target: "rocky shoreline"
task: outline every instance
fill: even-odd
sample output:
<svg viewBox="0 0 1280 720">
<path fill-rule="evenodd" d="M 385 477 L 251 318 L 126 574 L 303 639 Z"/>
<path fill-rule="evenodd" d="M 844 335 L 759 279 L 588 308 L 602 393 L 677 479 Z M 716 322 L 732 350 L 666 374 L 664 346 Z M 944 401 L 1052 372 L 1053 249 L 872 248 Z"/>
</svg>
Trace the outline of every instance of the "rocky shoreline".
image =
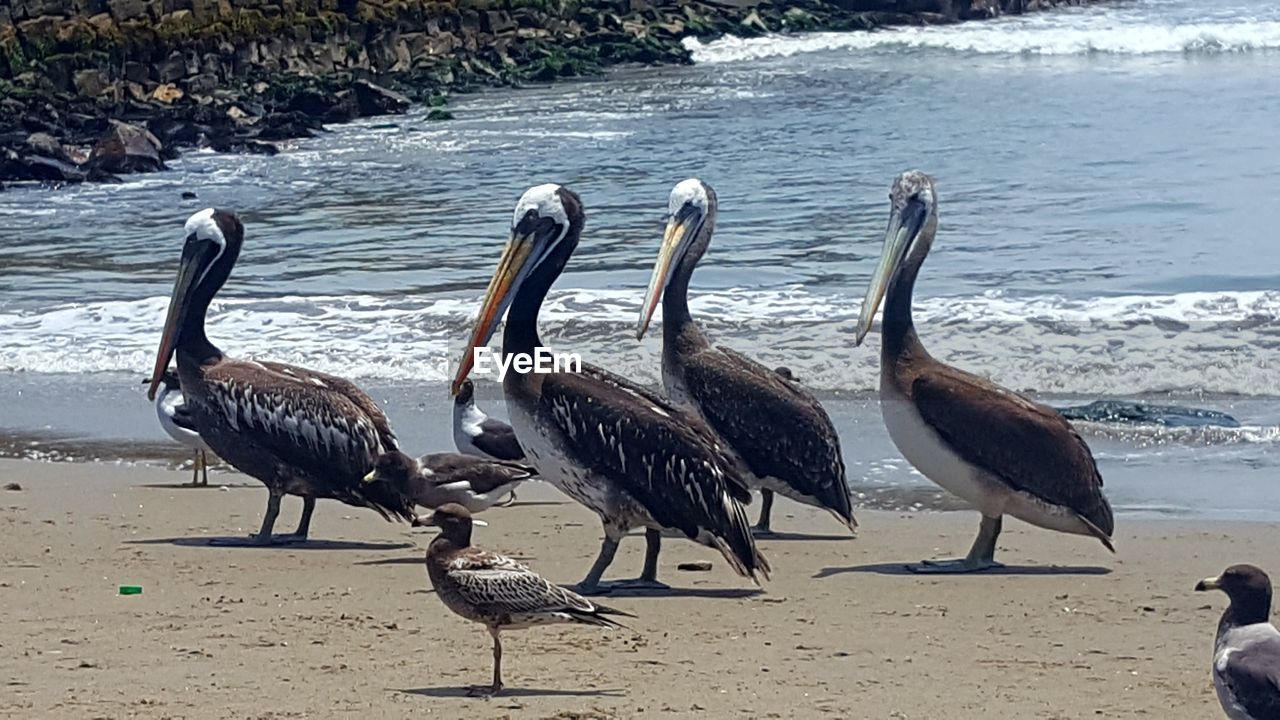
<svg viewBox="0 0 1280 720">
<path fill-rule="evenodd" d="M 447 96 L 487 86 L 516 86 L 598 74 L 618 64 L 683 64 L 691 61 L 681 39 L 821 30 L 871 30 L 885 26 L 953 23 L 1079 3 L 1087 0 L 826 0 L 763 2 L 752 0 L 604 0 L 587 4 L 571 0 L 166 0 L 12 0 L 0 6 L 0 182 L 31 181 L 53 184 L 116 180 L 123 173 L 159 171 L 184 148 L 207 147 L 219 151 L 275 154 L 278 141 L 310 136 L 331 124 L 368 116 L 405 113 L 416 102 L 432 106 L 428 119 L 448 120 Z"/>
</svg>

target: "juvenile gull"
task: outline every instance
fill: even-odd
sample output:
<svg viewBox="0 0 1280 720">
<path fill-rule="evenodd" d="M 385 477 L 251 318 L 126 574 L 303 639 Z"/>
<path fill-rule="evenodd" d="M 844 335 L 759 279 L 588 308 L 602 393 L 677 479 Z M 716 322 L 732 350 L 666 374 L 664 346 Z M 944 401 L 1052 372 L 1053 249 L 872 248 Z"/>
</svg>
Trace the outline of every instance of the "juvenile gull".
<svg viewBox="0 0 1280 720">
<path fill-rule="evenodd" d="M 1271 585 L 1268 575 L 1256 566 L 1242 564 L 1229 567 L 1219 577 L 1202 580 L 1195 587 L 1196 591 L 1220 590 L 1228 595 L 1230 602 L 1219 622 L 1215 640 L 1213 670 L 1213 681 L 1218 698 L 1228 718 L 1232 720 L 1280 720 L 1280 633 L 1270 621 Z"/>
<path fill-rule="evenodd" d="M 427 572 L 431 583 L 440 599 L 451 611 L 468 620 L 485 625 L 493 639 L 493 678 L 490 686 L 473 686 L 468 690 L 473 694 L 493 695 L 503 689 L 501 631 L 523 629 L 547 624 L 576 623 L 606 627 L 624 627 L 608 616 L 636 617 L 631 614 L 595 603 L 567 589 L 555 585 L 515 560 L 471 545 L 472 519 L 466 508 L 455 504 L 447 504 L 437 509 L 425 523 L 441 527 L 441 533 L 431 542 L 426 555 Z"/>
</svg>

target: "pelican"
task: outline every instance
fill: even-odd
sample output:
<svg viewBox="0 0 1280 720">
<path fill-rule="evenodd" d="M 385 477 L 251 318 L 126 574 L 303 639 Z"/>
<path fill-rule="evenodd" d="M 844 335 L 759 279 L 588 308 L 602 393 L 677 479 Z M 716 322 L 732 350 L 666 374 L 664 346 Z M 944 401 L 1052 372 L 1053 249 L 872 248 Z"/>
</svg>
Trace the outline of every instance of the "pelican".
<svg viewBox="0 0 1280 720">
<path fill-rule="evenodd" d="M 426 559 L 428 577 L 438 596 L 448 609 L 467 620 L 485 625 L 493 640 L 493 673 L 491 686 L 472 686 L 467 693 L 474 695 L 496 695 L 504 686 L 501 675 L 502 651 L 500 632 L 551 624 L 574 623 L 610 628 L 625 628 L 610 616 L 636 617 L 629 613 L 595 603 L 567 589 L 554 584 L 515 560 L 471 545 L 472 525 L 477 523 L 466 508 L 455 504 L 445 504 L 419 525 L 436 525 L 442 532 L 429 544 Z"/>
<path fill-rule="evenodd" d="M 662 534 L 682 536 L 719 550 L 737 573 L 754 579 L 769 572 L 768 562 L 756 549 L 742 503 L 750 501 L 750 493 L 731 457 L 722 450 L 712 430 L 660 396 L 607 371 L 581 362 L 577 371 L 533 372 L 519 360 L 534 361 L 536 353 L 546 353 L 536 327 L 541 303 L 578 244 L 585 218 L 580 198 L 568 189 L 551 183 L 528 189 L 515 207 L 510 238 L 489 286 L 452 387 L 456 395 L 472 368 L 475 348 L 487 345 L 503 315 L 507 315 L 502 344 L 504 355 L 515 356 L 502 384 L 513 428 L 527 460 L 543 478 L 600 516 L 605 532 L 599 555 L 580 585 L 579 592 L 592 593 L 607 589 L 599 583 L 623 536 L 632 528 L 645 527 L 647 551 L 640 579 L 621 585 L 630 589 L 662 589 L 655 577 Z"/>
<path fill-rule="evenodd" d="M 770 369 L 731 349 L 713 346 L 690 315 L 687 298 L 690 277 L 709 245 L 717 216 L 717 195 L 711 187 L 697 179 L 688 179 L 674 186 L 669 199 L 669 219 L 638 322 L 637 339 L 644 337 L 660 298 L 663 306 L 662 377 L 669 398 L 694 411 L 723 438 L 749 470 L 747 484 L 762 491 L 762 509 L 755 530 L 758 535 L 770 535 L 770 515 L 775 491 L 799 502 L 826 509 L 852 531 L 855 527 L 839 439 L 830 418 L 819 403 L 793 380 L 789 368 Z"/>
<path fill-rule="evenodd" d="M 1059 412 L 974 375 L 943 364 L 930 356 L 919 340 L 912 321 L 911 304 L 914 283 L 937 230 L 937 202 L 931 177 L 913 170 L 898 177 L 890 192 L 891 210 L 882 254 L 865 296 L 856 328 L 856 345 L 865 339 L 882 298 L 886 304 L 882 326 L 880 395 L 882 414 L 890 436 L 904 457 L 927 478 L 973 505 L 982 515 L 980 531 L 967 557 L 959 560 L 925 562 L 910 568 L 920 572 L 970 572 L 1000 566 L 993 558 L 1005 513 L 1042 528 L 1095 537 L 1112 553 L 1113 514 L 1102 490 L 1103 481 L 1089 448 Z"/>
<path fill-rule="evenodd" d="M 1217 696 L 1224 711 L 1230 720 L 1275 720 L 1280 717 L 1280 632 L 1269 622 L 1272 590 L 1270 579 L 1264 571 L 1254 565 L 1232 565 L 1218 577 L 1202 580 L 1195 587 L 1196 591 L 1222 590 L 1231 600 L 1220 620 L 1216 634 L 1212 675 Z"/>
<path fill-rule="evenodd" d="M 155 398 L 155 407 L 161 427 L 172 439 L 194 451 L 193 471 L 191 487 L 208 487 L 207 468 L 209 447 L 200 436 L 186 407 L 177 373 L 167 368 L 162 375 L 161 382 L 163 389 Z M 144 380 L 144 384 L 149 384 L 150 380 Z"/>
<path fill-rule="evenodd" d="M 346 379 L 285 364 L 229 358 L 207 339 L 204 325 L 209 304 L 227 279 L 240 253 L 245 228 L 232 212 L 208 208 L 191 216 L 184 228 L 185 241 L 147 396 L 153 400 L 172 357 L 176 354 L 178 374 L 194 427 L 210 448 L 232 466 L 264 483 L 269 492 L 267 509 L 260 530 L 248 542 L 257 545 L 306 541 L 316 498 L 334 498 L 351 505 L 370 507 L 385 518 L 413 519 L 412 504 L 386 483 L 364 486 L 361 481 L 381 452 L 398 449 L 397 440 L 384 413 L 371 398 Z M 305 505 L 295 533 L 278 536 L 271 534 L 285 493 L 302 497 Z M 235 540 L 219 544 L 243 544 Z"/>
</svg>

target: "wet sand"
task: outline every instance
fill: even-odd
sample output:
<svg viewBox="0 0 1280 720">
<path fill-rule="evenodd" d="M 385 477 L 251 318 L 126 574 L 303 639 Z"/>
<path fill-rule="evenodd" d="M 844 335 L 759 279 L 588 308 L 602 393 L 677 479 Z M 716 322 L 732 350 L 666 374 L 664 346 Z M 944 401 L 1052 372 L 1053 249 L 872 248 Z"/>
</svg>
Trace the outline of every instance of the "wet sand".
<svg viewBox="0 0 1280 720">
<path fill-rule="evenodd" d="M 1211 718 L 1220 716 L 1208 674 L 1213 633 L 1225 596 L 1191 592 L 1196 581 L 1240 561 L 1280 571 L 1280 528 L 1268 524 L 1120 519 L 1115 557 L 1090 539 L 1062 536 L 1007 521 L 998 556 L 1012 567 L 998 575 L 923 578 L 900 571 L 903 562 L 965 552 L 977 528 L 975 514 L 860 512 L 861 536 L 847 540 L 828 516 L 779 500 L 775 529 L 810 534 L 760 542 L 776 571 L 760 592 L 731 573 L 715 553 L 687 542 L 666 542 L 660 573 L 675 589 L 669 597 L 620 597 L 607 602 L 637 615 L 630 632 L 561 625 L 505 635 L 505 694 L 490 700 L 463 697 L 462 686 L 488 680 L 491 660 L 488 633 L 448 613 L 429 591 L 421 558 L 431 532 L 384 522 L 371 512 L 322 501 L 313 524 L 314 541 L 304 547 L 265 549 L 210 547 L 207 540 L 256 530 L 266 498 L 261 485 L 241 475 L 219 473 L 210 480 L 229 489 L 179 489 L 189 473 L 147 467 L 0 461 L 0 484 L 21 483 L 22 491 L 0 491 L 0 608 L 0 717 L 283 718 L 367 715 L 492 718 L 730 717 L 935 718 Z M 599 544 L 595 516 L 542 485 L 522 489 L 517 506 L 487 512 L 476 543 L 521 557 L 555 581 L 572 583 L 584 573 Z M 625 577 L 639 572 L 643 540 L 624 542 L 611 575 Z M 291 530 L 301 503 L 287 500 L 278 529 Z M 711 572 L 680 572 L 675 565 L 687 560 L 713 560 Z M 142 595 L 119 596 L 117 587 L 141 584 Z"/>
</svg>

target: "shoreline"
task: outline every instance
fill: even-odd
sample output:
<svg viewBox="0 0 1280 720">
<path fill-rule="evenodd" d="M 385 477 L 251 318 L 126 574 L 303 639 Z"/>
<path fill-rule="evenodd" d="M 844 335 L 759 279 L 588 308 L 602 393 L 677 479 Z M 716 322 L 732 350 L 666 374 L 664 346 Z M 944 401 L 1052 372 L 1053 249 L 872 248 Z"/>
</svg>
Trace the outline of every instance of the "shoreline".
<svg viewBox="0 0 1280 720">
<path fill-rule="evenodd" d="M 417 104 L 430 107 L 427 120 L 448 121 L 447 98 L 451 94 L 604 75 L 608 68 L 630 65 L 662 66 L 692 62 L 682 39 L 822 31 L 867 31 L 903 25 L 949 24 L 1084 4 L 1091 0 L 981 0 L 914 3 L 892 0 L 847 3 L 672 0 L 631 0 L 593 5 L 476 0 L 453 3 L 404 0 L 366 2 L 258 0 L 259 8 L 233 8 L 196 0 L 204 9 L 128 11 L 124 2 L 92 16 L 73 0 L 52 0 L 42 13 L 63 9 L 63 15 L 16 15 L 33 11 L 26 7 L 0 13 L 0 190 L 7 181 L 52 184 L 119 181 L 120 174 L 161 171 L 186 148 L 211 148 L 219 152 L 277 154 L 280 141 L 303 138 L 361 117 L 404 114 Z"/>
<path fill-rule="evenodd" d="M 256 483 L 234 483 L 225 491 L 176 489 L 187 474 L 147 468 L 95 467 L 0 461 L 0 484 L 20 482 L 22 491 L 0 491 L 0 517 L 10 539 L 0 591 L 11 629 L 0 671 L 11 692 L 0 703 L 0 716 L 271 717 L 378 711 L 448 717 L 636 718 L 662 711 L 690 717 L 991 718 L 1142 718 L 1157 710 L 1171 720 L 1198 720 L 1218 712 L 1210 680 L 1213 632 L 1226 599 L 1192 592 L 1194 582 L 1236 562 L 1272 560 L 1280 531 L 1275 524 L 1136 520 L 1120 522 L 1115 557 L 1090 541 L 1007 522 L 999 555 L 1010 571 L 942 579 L 901 573 L 900 564 L 964 551 L 976 528 L 972 513 L 861 513 L 859 537 L 846 541 L 827 515 L 780 500 L 778 528 L 799 535 L 760 543 L 776 570 L 759 591 L 730 573 L 714 552 L 687 542 L 664 543 L 659 577 L 677 589 L 668 597 L 612 597 L 607 602 L 638 616 L 625 632 L 557 625 L 504 635 L 508 692 L 490 701 L 463 697 L 461 687 L 488 677 L 489 636 L 444 610 L 429 589 L 419 561 L 430 535 L 333 502 L 319 504 L 311 546 L 273 549 L 209 548 L 206 539 L 255 528 L 265 497 Z M 517 557 L 556 582 L 574 582 L 594 555 L 600 532 L 592 513 L 534 484 L 514 507 L 487 512 L 476 543 Z M 643 542 L 629 537 L 611 574 L 624 577 L 639 568 Z M 676 564 L 711 559 L 710 573 L 681 572 Z M 288 500 L 281 521 L 294 522 L 299 503 Z M 142 595 L 119 596 L 118 585 L 140 585 Z"/>
</svg>

